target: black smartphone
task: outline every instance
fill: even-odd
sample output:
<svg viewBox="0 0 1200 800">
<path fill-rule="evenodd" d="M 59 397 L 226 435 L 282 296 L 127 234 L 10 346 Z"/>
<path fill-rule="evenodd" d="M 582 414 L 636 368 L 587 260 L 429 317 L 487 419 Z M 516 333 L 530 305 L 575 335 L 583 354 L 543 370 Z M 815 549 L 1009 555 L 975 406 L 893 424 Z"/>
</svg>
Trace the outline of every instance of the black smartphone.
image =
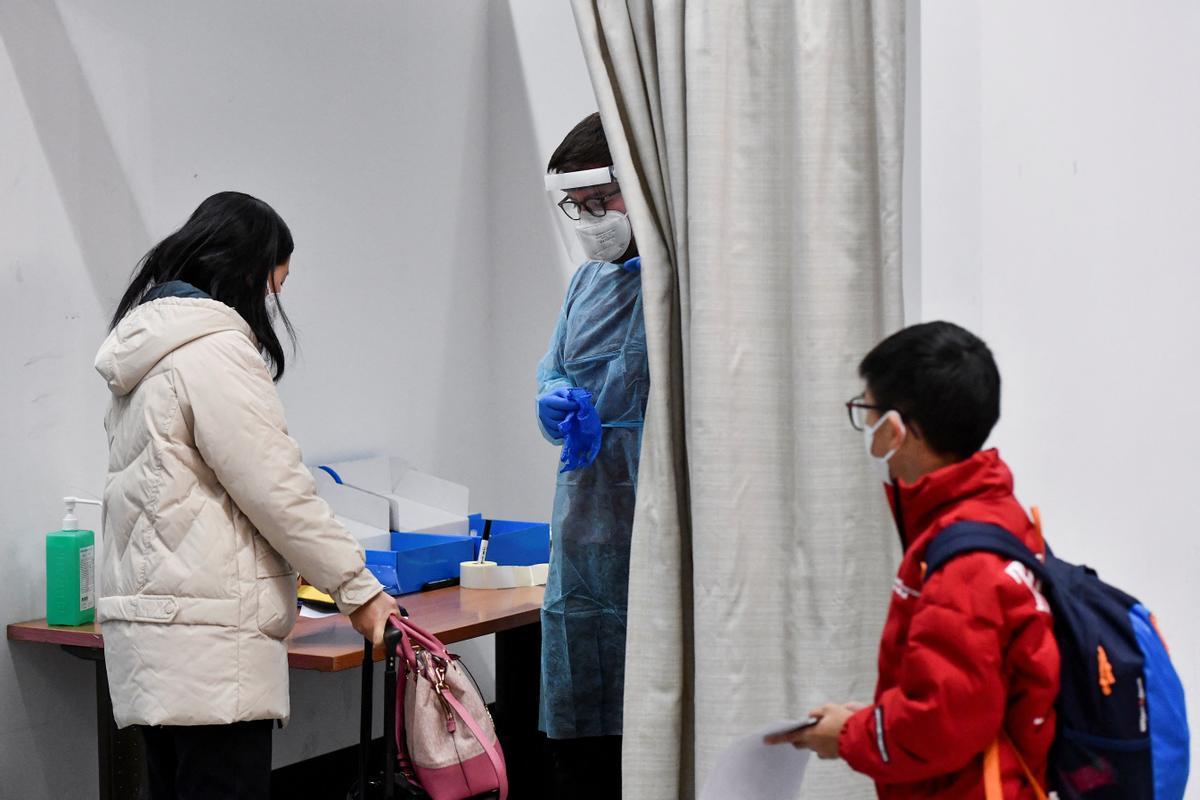
<svg viewBox="0 0 1200 800">
<path fill-rule="evenodd" d="M 810 716 L 796 725 L 767 735 L 772 736 L 777 736 L 790 735 L 811 727 L 820 722 L 821 717 L 814 717 Z"/>
</svg>

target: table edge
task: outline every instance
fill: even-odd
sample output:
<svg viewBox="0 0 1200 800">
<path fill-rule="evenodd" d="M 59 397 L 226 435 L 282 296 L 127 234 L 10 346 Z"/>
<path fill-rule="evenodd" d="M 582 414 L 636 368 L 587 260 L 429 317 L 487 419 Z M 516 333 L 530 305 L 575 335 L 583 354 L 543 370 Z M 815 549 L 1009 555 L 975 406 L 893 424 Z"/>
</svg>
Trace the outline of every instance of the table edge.
<svg viewBox="0 0 1200 800">
<path fill-rule="evenodd" d="M 43 620 L 32 620 L 25 622 L 11 623 L 6 626 L 6 638 L 10 641 L 21 641 L 39 644 L 65 645 L 98 650 L 104 650 L 103 635 L 97 632 L 85 632 L 71 627 L 59 628 L 52 626 L 34 628 L 26 627 L 33 623 L 45 624 Z M 527 625 L 536 624 L 540 621 L 540 608 L 532 608 L 495 620 L 469 622 L 442 632 L 438 637 L 443 643 L 449 645 L 491 634 L 501 633 Z M 288 645 L 288 667 L 292 669 L 326 672 L 338 672 L 362 666 L 362 650 L 335 656 L 317 655 L 293 651 L 289 640 Z M 374 660 L 379 661 L 383 659 L 382 647 L 376 647 Z"/>
</svg>

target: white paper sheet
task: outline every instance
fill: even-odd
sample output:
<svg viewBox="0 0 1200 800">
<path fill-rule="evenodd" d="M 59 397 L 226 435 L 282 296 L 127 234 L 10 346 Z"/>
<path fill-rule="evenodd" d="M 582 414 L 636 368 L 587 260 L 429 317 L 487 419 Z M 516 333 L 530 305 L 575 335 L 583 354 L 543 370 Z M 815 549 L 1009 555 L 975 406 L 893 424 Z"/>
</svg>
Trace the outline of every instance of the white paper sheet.
<svg viewBox="0 0 1200 800">
<path fill-rule="evenodd" d="M 810 751 L 798 750 L 789 744 L 779 745 L 765 745 L 762 738 L 767 734 L 794 727 L 798 724 L 795 720 L 786 720 L 765 726 L 753 733 L 736 739 L 721 753 L 700 795 L 700 800 L 795 800 L 799 796 Z"/>
<path fill-rule="evenodd" d="M 338 612 L 325 612 L 313 609 L 305 605 L 301 604 L 299 611 L 299 616 L 309 618 L 324 618 L 336 615 Z"/>
</svg>

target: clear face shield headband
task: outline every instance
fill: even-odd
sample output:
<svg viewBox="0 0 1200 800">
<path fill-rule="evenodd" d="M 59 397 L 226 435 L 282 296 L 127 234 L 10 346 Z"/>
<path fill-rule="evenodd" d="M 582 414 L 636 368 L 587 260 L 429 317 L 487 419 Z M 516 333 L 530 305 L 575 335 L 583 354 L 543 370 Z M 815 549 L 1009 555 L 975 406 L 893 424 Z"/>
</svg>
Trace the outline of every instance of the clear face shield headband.
<svg viewBox="0 0 1200 800">
<path fill-rule="evenodd" d="M 556 207 L 554 213 L 567 249 L 573 255 L 592 260 L 615 262 L 626 252 L 632 240 L 632 231 L 627 217 L 624 213 L 606 208 L 608 201 L 620 192 L 614 168 L 610 166 L 572 172 L 545 175 L 545 186 L 551 202 Z"/>
</svg>

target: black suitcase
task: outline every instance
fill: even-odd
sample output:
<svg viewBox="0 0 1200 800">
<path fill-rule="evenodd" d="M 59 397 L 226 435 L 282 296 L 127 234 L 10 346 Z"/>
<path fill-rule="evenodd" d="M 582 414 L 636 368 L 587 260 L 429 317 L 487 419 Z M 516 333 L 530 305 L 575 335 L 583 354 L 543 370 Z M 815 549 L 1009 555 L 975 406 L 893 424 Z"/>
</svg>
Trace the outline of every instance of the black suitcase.
<svg viewBox="0 0 1200 800">
<path fill-rule="evenodd" d="M 361 693 L 359 758 L 357 780 L 348 793 L 347 800 L 427 800 L 428 795 L 397 769 L 398 748 L 395 736 L 395 708 L 398 673 L 396 652 L 401 632 L 389 624 L 385 632 L 384 711 L 384 762 L 382 771 L 372 768 L 372 747 L 374 651 L 373 643 L 364 639 Z M 400 614 L 407 617 L 407 612 L 401 607 Z"/>
</svg>

